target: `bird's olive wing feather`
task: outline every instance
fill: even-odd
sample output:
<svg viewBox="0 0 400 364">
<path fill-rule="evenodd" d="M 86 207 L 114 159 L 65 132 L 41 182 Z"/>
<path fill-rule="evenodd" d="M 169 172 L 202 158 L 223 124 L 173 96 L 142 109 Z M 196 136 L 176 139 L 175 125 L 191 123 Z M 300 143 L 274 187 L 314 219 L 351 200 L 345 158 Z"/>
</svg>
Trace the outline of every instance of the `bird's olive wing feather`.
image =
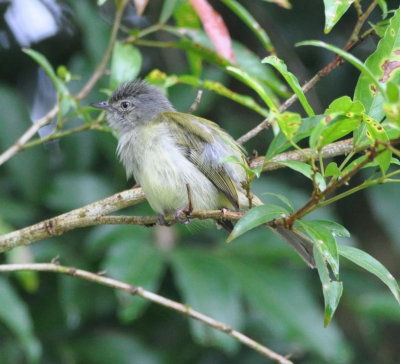
<svg viewBox="0 0 400 364">
<path fill-rule="evenodd" d="M 221 162 L 218 160 L 206 164 L 202 158 L 202 154 L 206 148 L 212 148 L 212 144 L 216 142 L 214 134 L 221 136 L 221 132 L 223 139 L 231 139 L 226 133 L 211 121 L 188 114 L 173 112 L 165 112 L 164 116 L 168 117 L 170 126 L 172 133 L 172 137 L 176 140 L 177 144 L 181 145 L 185 151 L 187 158 L 213 183 L 218 190 L 222 192 L 235 208 L 239 208 L 239 201 L 237 188 L 234 181 L 227 174 Z M 237 153 L 236 146 L 232 140 L 232 154 Z"/>
</svg>

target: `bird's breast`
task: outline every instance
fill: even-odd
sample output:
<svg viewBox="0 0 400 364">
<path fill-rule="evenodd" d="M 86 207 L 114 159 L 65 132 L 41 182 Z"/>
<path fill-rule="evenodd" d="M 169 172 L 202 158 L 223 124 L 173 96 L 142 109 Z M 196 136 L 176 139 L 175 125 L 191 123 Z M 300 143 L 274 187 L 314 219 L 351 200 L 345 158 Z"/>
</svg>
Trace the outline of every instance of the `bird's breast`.
<svg viewBox="0 0 400 364">
<path fill-rule="evenodd" d="M 161 123 L 150 127 L 134 130 L 128 134 L 124 134 L 119 140 L 118 151 L 121 160 L 125 167 L 128 176 L 133 175 L 137 183 L 141 185 L 152 208 L 159 213 L 163 213 L 187 206 L 189 202 L 188 191 L 189 187 L 192 205 L 196 209 L 212 209 L 216 208 L 218 192 L 215 187 L 194 164 L 187 159 L 184 152 L 171 135 Z"/>
</svg>

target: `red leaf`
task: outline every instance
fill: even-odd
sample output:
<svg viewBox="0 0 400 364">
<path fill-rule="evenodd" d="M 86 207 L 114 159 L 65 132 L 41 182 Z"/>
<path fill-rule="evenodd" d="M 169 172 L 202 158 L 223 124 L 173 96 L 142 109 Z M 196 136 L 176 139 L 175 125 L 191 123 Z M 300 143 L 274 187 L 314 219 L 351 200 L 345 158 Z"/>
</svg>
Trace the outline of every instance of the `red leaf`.
<svg viewBox="0 0 400 364">
<path fill-rule="evenodd" d="M 214 45 L 218 53 L 223 56 L 231 62 L 236 64 L 236 60 L 233 51 L 231 42 L 231 38 L 227 27 L 223 19 L 219 13 L 218 14 L 206 0 L 189 0 L 191 4 L 200 18 L 204 27 L 205 31 Z"/>
</svg>

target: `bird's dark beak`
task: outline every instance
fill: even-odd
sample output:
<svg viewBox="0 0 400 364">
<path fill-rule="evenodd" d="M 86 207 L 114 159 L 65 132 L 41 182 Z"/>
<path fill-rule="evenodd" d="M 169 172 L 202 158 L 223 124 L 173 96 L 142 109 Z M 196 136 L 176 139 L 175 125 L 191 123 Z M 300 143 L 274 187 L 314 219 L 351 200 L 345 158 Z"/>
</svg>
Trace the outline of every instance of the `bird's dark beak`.
<svg viewBox="0 0 400 364">
<path fill-rule="evenodd" d="M 96 108 L 103 109 L 107 111 L 111 111 L 112 108 L 113 107 L 108 104 L 108 101 L 100 101 L 102 102 L 92 103 L 91 102 L 91 106 L 95 107 Z"/>
</svg>

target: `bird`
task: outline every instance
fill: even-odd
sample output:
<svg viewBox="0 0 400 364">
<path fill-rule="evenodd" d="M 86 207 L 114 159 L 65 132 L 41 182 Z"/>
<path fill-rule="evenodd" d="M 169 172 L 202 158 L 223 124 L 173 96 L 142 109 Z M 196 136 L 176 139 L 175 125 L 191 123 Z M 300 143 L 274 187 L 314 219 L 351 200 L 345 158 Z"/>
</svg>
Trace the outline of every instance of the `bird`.
<svg viewBox="0 0 400 364">
<path fill-rule="evenodd" d="M 262 201 L 244 188 L 249 181 L 243 166 L 247 161 L 244 149 L 224 130 L 214 122 L 188 113 L 178 112 L 160 89 L 143 80 L 138 79 L 120 84 L 107 100 L 91 104 L 93 107 L 105 110 L 108 123 L 118 136 L 117 154 L 126 171 L 127 177 L 133 177 L 143 190 L 150 206 L 158 215 L 158 223 L 167 225 L 165 215 L 174 214 L 179 221 L 182 211 L 193 210 L 215 210 L 220 209 L 247 210 L 255 206 L 263 205 Z M 292 246 L 309 266 L 314 269 L 313 242 L 301 233 L 279 226 L 271 229 Z M 220 220 L 220 224 L 229 231 L 234 225 L 229 221 Z"/>
</svg>

